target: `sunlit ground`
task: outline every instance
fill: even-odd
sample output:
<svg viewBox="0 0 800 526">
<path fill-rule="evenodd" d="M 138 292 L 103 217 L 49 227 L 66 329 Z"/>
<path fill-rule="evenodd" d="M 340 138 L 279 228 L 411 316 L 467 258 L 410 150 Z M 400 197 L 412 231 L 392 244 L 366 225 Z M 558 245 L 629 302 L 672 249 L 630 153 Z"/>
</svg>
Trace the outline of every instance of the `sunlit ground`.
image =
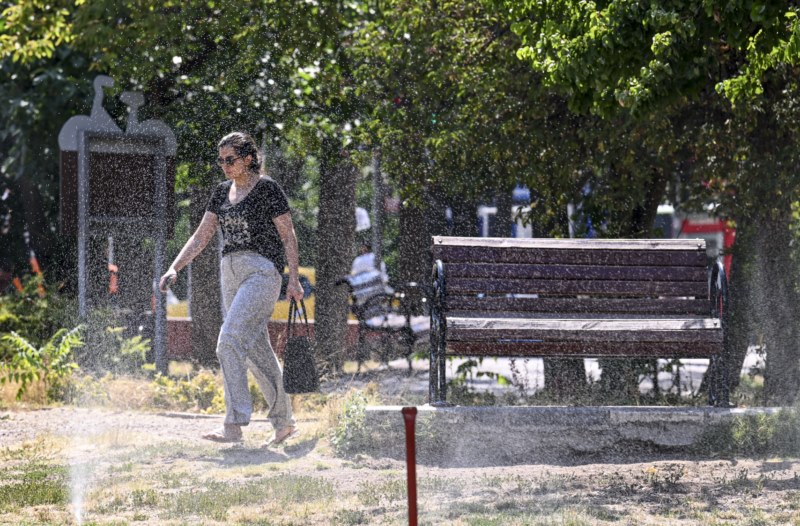
<svg viewBox="0 0 800 526">
<path fill-rule="evenodd" d="M 362 367 L 374 381 L 365 387 L 353 379 L 324 394 L 297 396 L 293 403 L 302 433 L 284 446 L 270 450 L 262 446 L 272 432 L 262 412 L 256 415 L 241 444 L 214 444 L 198 437 L 221 422 L 219 413 L 211 415 L 148 406 L 152 396 L 148 379 L 125 378 L 107 381 L 107 402 L 89 407 L 64 406 L 38 410 L 32 401 L 17 406 L 7 398 L 0 425 L 0 524 L 175 524 L 310 525 L 407 524 L 406 466 L 402 460 L 357 455 L 343 459 L 335 454 L 331 439 L 346 389 L 364 388 L 372 399 L 392 403 L 407 403 L 408 395 L 382 394 L 382 386 L 405 378 L 405 370 L 383 373 L 379 364 L 371 362 Z M 418 465 L 419 524 L 488 525 L 703 524 L 800 524 L 800 462 L 793 458 L 704 458 L 674 453 L 633 458 L 594 458 L 562 463 L 512 466 L 446 468 Z M 192 373 L 191 363 L 171 363 L 170 374 L 178 377 Z M 345 366 L 348 379 L 358 378 L 355 362 Z"/>
</svg>

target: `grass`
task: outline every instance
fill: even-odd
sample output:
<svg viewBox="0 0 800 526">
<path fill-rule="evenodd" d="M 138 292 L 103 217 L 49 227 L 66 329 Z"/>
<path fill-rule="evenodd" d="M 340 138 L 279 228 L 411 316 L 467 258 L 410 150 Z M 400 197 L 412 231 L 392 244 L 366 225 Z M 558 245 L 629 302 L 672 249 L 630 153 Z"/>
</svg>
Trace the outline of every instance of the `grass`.
<svg viewBox="0 0 800 526">
<path fill-rule="evenodd" d="M 58 461 L 52 445 L 41 439 L 33 442 L 28 442 L 17 447 L 4 449 L 0 454 L 1 465 L 0 470 L 0 512 L 44 505 L 63 505 L 70 499 L 67 484 L 68 475 L 66 466 Z"/>
<path fill-rule="evenodd" d="M 273 506 L 287 507 L 296 504 L 302 504 L 320 501 L 328 501 L 334 497 L 334 485 L 321 479 L 305 476 L 286 475 L 278 477 L 270 477 L 242 484 L 210 482 L 197 487 L 182 491 L 170 497 L 162 497 L 163 501 L 159 506 L 166 510 L 166 515 L 171 518 L 181 518 L 189 516 L 196 516 L 209 518 L 219 521 L 226 521 L 230 508 L 253 505 L 267 501 Z"/>
<path fill-rule="evenodd" d="M 33 465 L 11 473 L 4 470 L 0 475 L 3 481 L 0 487 L 0 511 L 6 511 L 15 509 L 45 505 L 63 505 L 67 503 L 69 498 L 66 483 L 65 469 L 61 466 Z"/>
<path fill-rule="evenodd" d="M 407 499 L 406 481 L 400 478 L 382 481 L 377 483 L 371 482 L 366 482 L 361 484 L 357 493 L 358 501 L 363 505 L 369 507 L 374 507 L 380 505 L 389 505 L 395 502 Z"/>
<path fill-rule="evenodd" d="M 304 428 L 303 440 L 281 456 L 270 456 L 251 446 L 224 446 L 154 434 L 107 429 L 78 442 L 51 437 L 0 449 L 0 524 L 57 525 L 73 524 L 70 488 L 78 467 L 86 473 L 83 515 L 85 525 L 137 524 L 202 525 L 230 524 L 251 526 L 407 524 L 407 493 L 404 463 L 360 454 L 338 458 L 330 437 L 366 439 L 359 410 L 364 400 L 385 402 L 376 383 L 358 393 L 302 396 L 294 399 L 294 406 Z M 800 524 L 800 466 L 795 427 L 800 429 L 800 418 L 789 412 L 778 415 L 741 420 L 706 437 L 709 451 L 723 451 L 729 460 L 721 461 L 717 452 L 682 460 L 578 466 L 538 465 L 515 470 L 502 468 L 448 469 L 419 464 L 418 473 L 420 524 L 475 525 L 608 525 L 685 523 L 706 526 L 729 524 Z M 112 378 L 109 388 L 120 397 L 126 389 L 142 394 L 144 380 L 124 379 L 117 386 Z M 81 447 L 77 464 L 73 447 Z M 420 425 L 419 434 L 433 432 Z M 0 420 L 0 426 L 15 424 Z"/>
</svg>

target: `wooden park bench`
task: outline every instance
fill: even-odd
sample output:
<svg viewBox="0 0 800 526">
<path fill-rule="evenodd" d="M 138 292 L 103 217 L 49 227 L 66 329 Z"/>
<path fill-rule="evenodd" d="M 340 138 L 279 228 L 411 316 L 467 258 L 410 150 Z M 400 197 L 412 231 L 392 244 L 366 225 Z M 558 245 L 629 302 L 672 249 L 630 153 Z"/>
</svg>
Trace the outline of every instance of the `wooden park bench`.
<svg viewBox="0 0 800 526">
<path fill-rule="evenodd" d="M 721 262 L 709 266 L 704 240 L 672 239 L 633 240 L 591 239 L 530 239 L 433 237 L 432 253 L 434 262 L 431 314 L 430 399 L 432 405 L 446 405 L 446 356 L 485 356 L 590 358 L 709 358 L 713 373 L 710 377 L 709 404 L 728 404 L 727 381 L 723 364 L 723 327 L 721 315 L 727 302 L 727 286 Z"/>
<path fill-rule="evenodd" d="M 411 358 L 415 344 L 429 339 L 430 320 L 428 316 L 422 314 L 422 305 L 426 300 L 418 284 L 410 283 L 391 291 L 387 291 L 380 272 L 374 270 L 347 276 L 338 282 L 347 285 L 350 291 L 350 310 L 358 322 L 358 339 L 357 358 L 359 366 L 366 359 L 367 339 L 370 334 L 377 334 L 382 337 L 385 349 L 388 343 L 400 343 L 403 350 L 403 355 L 408 361 L 411 371 Z M 391 357 L 391 352 L 384 352 L 382 358 L 386 360 Z"/>
</svg>

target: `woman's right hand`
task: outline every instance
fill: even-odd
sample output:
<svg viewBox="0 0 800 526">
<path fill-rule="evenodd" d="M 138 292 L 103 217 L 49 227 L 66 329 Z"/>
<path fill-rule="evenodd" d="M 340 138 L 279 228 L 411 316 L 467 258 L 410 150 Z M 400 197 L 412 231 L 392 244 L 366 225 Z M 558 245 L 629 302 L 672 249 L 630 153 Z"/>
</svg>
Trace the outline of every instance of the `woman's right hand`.
<svg viewBox="0 0 800 526">
<path fill-rule="evenodd" d="M 159 289 L 162 293 L 166 293 L 170 286 L 176 282 L 177 278 L 177 272 L 174 268 L 170 268 L 161 278 L 159 284 Z"/>
</svg>

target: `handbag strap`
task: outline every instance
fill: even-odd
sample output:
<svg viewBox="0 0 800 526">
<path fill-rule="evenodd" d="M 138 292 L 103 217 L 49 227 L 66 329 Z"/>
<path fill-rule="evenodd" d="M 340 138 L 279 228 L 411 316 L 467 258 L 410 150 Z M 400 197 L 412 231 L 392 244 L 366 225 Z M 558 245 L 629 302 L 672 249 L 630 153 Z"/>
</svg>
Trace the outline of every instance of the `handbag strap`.
<svg viewBox="0 0 800 526">
<path fill-rule="evenodd" d="M 303 301 L 301 298 L 299 308 L 296 301 L 292 298 L 290 301 L 288 319 L 288 324 L 287 335 L 292 336 L 292 327 L 296 325 L 298 317 L 304 322 L 306 329 L 306 334 L 308 334 L 308 322 L 307 311 Z M 300 313 L 300 312 L 302 312 L 302 318 Z"/>
</svg>

